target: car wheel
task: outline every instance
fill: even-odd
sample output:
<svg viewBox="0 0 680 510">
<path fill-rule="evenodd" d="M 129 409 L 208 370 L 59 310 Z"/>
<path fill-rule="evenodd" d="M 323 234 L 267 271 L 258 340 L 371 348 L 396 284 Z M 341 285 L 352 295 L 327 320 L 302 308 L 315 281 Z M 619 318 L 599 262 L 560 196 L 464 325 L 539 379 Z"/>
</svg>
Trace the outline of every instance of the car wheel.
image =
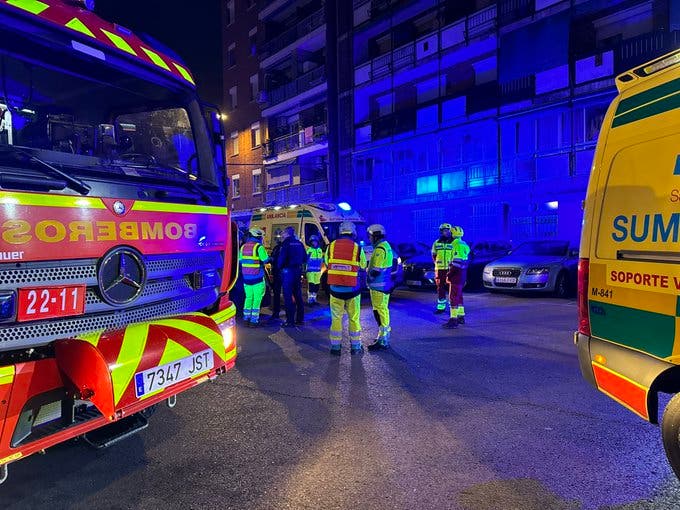
<svg viewBox="0 0 680 510">
<path fill-rule="evenodd" d="M 558 275 L 556 280 L 554 293 L 556 297 L 560 298 L 564 298 L 568 297 L 570 291 L 566 273 L 561 271 Z"/>
<path fill-rule="evenodd" d="M 680 394 L 675 394 L 667 405 L 664 411 L 662 419 L 661 428 L 662 440 L 668 461 L 673 470 L 678 478 L 680 478 Z"/>
</svg>

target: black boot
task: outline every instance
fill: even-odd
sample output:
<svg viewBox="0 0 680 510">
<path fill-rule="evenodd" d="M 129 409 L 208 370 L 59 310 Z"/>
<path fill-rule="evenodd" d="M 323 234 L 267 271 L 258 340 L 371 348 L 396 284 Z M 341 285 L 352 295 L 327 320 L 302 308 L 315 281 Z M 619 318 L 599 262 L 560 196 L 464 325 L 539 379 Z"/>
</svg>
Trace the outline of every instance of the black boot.
<svg viewBox="0 0 680 510">
<path fill-rule="evenodd" d="M 445 323 L 444 323 L 442 327 L 446 329 L 454 329 L 458 327 L 458 319 L 456 318 L 451 318 Z"/>
</svg>

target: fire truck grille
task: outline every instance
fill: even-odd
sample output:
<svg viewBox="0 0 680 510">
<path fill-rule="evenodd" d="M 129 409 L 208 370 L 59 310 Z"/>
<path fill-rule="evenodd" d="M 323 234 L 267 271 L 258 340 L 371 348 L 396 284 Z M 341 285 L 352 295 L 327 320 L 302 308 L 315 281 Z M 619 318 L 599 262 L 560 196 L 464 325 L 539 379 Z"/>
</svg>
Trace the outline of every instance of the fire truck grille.
<svg viewBox="0 0 680 510">
<path fill-rule="evenodd" d="M 57 284 L 62 282 L 77 281 L 96 281 L 96 261 L 88 261 L 82 266 L 83 261 L 79 261 L 81 265 L 71 265 L 64 267 L 62 262 L 60 267 L 48 267 L 47 264 L 42 264 L 38 267 L 23 267 L 14 269 L 0 269 L 0 286 L 19 286 L 36 283 L 41 284 L 48 282 L 51 284 Z M 0 267 L 5 266 L 11 266 L 11 264 L 2 264 Z M 28 266 L 28 264 L 21 264 L 21 266 Z"/>
<path fill-rule="evenodd" d="M 67 338 L 91 331 L 120 328 L 130 323 L 145 321 L 168 315 L 197 311 L 214 303 L 218 295 L 223 262 L 222 254 L 218 252 L 195 254 L 179 254 L 147 256 L 144 260 L 147 270 L 147 279 L 143 292 L 135 301 L 124 307 L 110 305 L 102 299 L 97 280 L 97 259 L 40 263 L 0 264 L 0 291 L 15 291 L 23 287 L 37 287 L 61 285 L 86 285 L 85 312 L 82 316 L 43 320 L 21 323 L 6 322 L 0 325 L 0 351 L 42 345 L 60 338 Z"/>
</svg>

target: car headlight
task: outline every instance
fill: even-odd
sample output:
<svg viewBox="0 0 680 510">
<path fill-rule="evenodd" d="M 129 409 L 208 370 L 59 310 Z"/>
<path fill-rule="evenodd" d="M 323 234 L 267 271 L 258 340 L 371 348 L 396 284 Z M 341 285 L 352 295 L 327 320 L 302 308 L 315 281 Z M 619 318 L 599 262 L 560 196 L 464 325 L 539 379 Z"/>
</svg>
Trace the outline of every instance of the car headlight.
<svg viewBox="0 0 680 510">
<path fill-rule="evenodd" d="M 493 269 L 489 267 L 484 267 L 483 272 L 486 275 L 492 275 Z"/>
<path fill-rule="evenodd" d="M 551 268 L 547 267 L 533 267 L 535 268 L 530 268 L 526 271 L 526 275 L 540 275 L 549 274 Z"/>
</svg>

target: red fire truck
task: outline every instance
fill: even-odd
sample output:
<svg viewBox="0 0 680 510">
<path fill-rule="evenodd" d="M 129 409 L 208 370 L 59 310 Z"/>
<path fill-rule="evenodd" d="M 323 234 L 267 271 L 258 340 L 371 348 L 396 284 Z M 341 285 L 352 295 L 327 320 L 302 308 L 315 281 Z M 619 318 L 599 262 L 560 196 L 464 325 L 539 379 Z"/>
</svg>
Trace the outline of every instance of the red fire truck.
<svg viewBox="0 0 680 510">
<path fill-rule="evenodd" d="M 90 0 L 0 0 L 0 277 L 0 483 L 7 478 L 8 464 L 76 436 L 102 448 L 145 427 L 152 408 L 163 400 L 174 406 L 176 395 L 229 370 L 235 363 L 234 307 L 227 297 L 237 269 L 234 236 L 226 206 L 226 176 L 219 118 L 199 104 L 192 75 L 179 59 L 144 37 L 97 17 L 89 8 Z"/>
</svg>

